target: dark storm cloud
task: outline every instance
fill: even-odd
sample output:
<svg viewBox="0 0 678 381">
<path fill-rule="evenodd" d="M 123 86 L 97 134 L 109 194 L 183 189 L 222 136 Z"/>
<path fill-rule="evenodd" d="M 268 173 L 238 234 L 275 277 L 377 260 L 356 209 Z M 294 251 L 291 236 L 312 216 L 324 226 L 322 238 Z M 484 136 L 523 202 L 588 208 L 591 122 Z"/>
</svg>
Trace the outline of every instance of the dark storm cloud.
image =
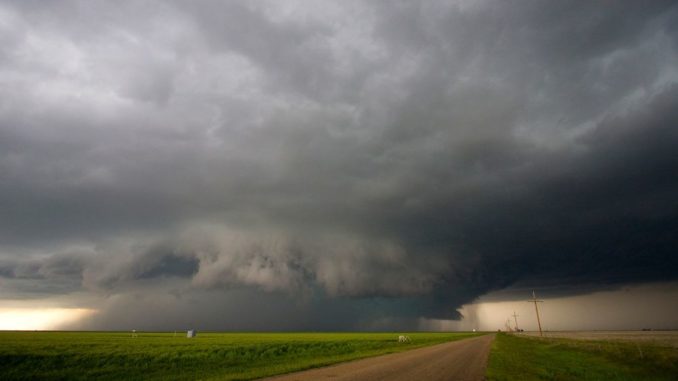
<svg viewBox="0 0 678 381">
<path fill-rule="evenodd" d="M 136 248 L 125 255 L 123 260 L 113 266 L 112 260 L 101 259 L 106 266 L 101 266 L 95 271 L 91 271 L 87 280 L 87 285 L 107 290 L 111 290 L 134 282 L 159 279 L 164 282 L 168 277 L 189 278 L 197 272 L 199 260 L 193 253 L 184 252 L 162 245 L 154 245 L 147 248 Z"/>
<path fill-rule="evenodd" d="M 71 252 L 51 254 L 41 260 L 31 259 L 12 259 L 0 261 L 0 283 L 5 298 L 32 298 L 65 294 L 77 291 L 82 288 L 82 274 L 89 260 L 86 253 Z"/>
<path fill-rule="evenodd" d="M 138 322 L 146 317 L 145 301 L 156 299 L 157 313 L 184 322 L 189 314 L 217 329 L 221 321 L 210 317 L 237 307 L 244 316 L 263 314 L 271 319 L 226 318 L 222 323 L 245 328 L 375 328 L 409 324 L 418 317 L 455 318 L 457 307 L 487 292 L 508 287 L 552 287 L 577 293 L 632 282 L 676 280 L 678 262 L 673 254 L 678 233 L 677 169 L 678 73 L 676 69 L 678 8 L 669 1 L 642 5 L 617 2 L 341 2 L 273 2 L 111 3 L 74 1 L 57 3 L 3 2 L 0 9 L 0 285 L 10 295 L 42 294 L 54 284 L 53 294 L 77 291 L 102 297 L 101 313 L 93 327 L 114 327 L 122 309 Z M 296 324 L 276 323 L 265 302 Z"/>
</svg>

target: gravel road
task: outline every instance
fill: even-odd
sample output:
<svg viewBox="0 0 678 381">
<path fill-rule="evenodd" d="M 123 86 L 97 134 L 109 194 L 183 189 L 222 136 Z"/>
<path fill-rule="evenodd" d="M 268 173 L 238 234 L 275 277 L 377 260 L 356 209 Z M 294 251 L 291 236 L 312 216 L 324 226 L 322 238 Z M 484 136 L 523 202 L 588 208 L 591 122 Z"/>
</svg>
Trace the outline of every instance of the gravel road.
<svg viewBox="0 0 678 381">
<path fill-rule="evenodd" d="M 343 363 L 323 368 L 314 369 L 265 379 L 271 381 L 293 381 L 330 380 L 353 381 L 368 380 L 375 381 L 382 380 L 397 381 L 401 380 L 440 381 L 446 380 L 463 381 L 476 381 L 483 380 L 490 346 L 495 335 L 491 334 L 475 338 L 461 340 L 413 350 Z"/>
</svg>

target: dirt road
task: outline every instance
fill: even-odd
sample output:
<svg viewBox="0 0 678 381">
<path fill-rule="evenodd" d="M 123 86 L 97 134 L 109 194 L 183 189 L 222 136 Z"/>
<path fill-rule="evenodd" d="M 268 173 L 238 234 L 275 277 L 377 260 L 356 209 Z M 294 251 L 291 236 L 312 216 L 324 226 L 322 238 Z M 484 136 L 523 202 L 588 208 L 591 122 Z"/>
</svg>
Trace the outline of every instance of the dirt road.
<svg viewBox="0 0 678 381">
<path fill-rule="evenodd" d="M 294 381 L 329 380 L 355 381 L 368 380 L 383 380 L 396 381 L 400 380 L 439 381 L 445 380 L 464 381 L 476 381 L 483 380 L 490 346 L 495 335 L 485 335 L 480 337 L 451 342 L 404 352 L 359 360 L 340 364 L 266 379 L 272 381 Z"/>
</svg>

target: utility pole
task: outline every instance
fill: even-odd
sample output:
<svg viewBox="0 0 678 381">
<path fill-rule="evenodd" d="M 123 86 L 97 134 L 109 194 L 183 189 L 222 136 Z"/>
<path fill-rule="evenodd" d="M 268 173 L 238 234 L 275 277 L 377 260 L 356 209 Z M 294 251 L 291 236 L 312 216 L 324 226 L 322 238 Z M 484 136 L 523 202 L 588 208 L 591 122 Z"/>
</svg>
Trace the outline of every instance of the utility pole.
<svg viewBox="0 0 678 381">
<path fill-rule="evenodd" d="M 513 328 L 512 330 L 510 323 L 510 319 L 507 319 L 505 323 L 505 325 L 507 332 L 513 332 Z"/>
<path fill-rule="evenodd" d="M 536 314 L 539 328 L 540 336 L 543 336 L 542 330 L 539 313 L 538 306 L 538 304 L 536 303 L 543 302 L 543 300 L 537 300 L 535 293 L 533 289 L 533 298 L 530 300 L 527 301 L 530 302 L 534 303 L 535 307 Z"/>
<path fill-rule="evenodd" d="M 512 316 L 514 317 L 515 323 L 515 330 L 519 332 L 520 332 L 518 325 L 517 318 L 519 315 L 518 316 L 514 310 L 514 314 Z"/>
</svg>

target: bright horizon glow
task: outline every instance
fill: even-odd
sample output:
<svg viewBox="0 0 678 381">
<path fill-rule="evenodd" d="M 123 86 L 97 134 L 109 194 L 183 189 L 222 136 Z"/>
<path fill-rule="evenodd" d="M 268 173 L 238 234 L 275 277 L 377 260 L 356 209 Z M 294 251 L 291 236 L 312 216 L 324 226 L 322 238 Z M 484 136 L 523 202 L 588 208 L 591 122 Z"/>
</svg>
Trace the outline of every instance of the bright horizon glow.
<svg viewBox="0 0 678 381">
<path fill-rule="evenodd" d="M 678 305 L 669 302 L 678 298 L 678 282 L 670 282 L 639 285 L 631 285 L 615 290 L 594 292 L 590 294 L 561 297 L 540 297 L 537 291 L 537 297 L 545 301 L 539 305 L 542 327 L 545 331 L 608 330 L 639 330 L 645 328 L 662 329 L 676 329 L 674 317 L 678 315 Z M 525 292 L 525 298 L 518 300 L 497 301 L 492 299 L 491 294 L 463 306 L 459 310 L 464 317 L 460 321 L 450 320 L 422 319 L 419 328 L 425 330 L 456 330 L 469 331 L 473 329 L 485 331 L 505 330 L 507 319 L 513 328 L 516 322 L 512 316 L 514 312 L 518 315 L 519 328 L 534 332 L 538 329 L 534 304 L 527 301 L 531 296 L 531 292 Z"/>
<path fill-rule="evenodd" d="M 47 330 L 58 329 L 65 324 L 73 323 L 96 312 L 95 310 L 82 308 L 45 308 L 41 309 L 31 308 L 0 308 L 0 330 Z"/>
</svg>

